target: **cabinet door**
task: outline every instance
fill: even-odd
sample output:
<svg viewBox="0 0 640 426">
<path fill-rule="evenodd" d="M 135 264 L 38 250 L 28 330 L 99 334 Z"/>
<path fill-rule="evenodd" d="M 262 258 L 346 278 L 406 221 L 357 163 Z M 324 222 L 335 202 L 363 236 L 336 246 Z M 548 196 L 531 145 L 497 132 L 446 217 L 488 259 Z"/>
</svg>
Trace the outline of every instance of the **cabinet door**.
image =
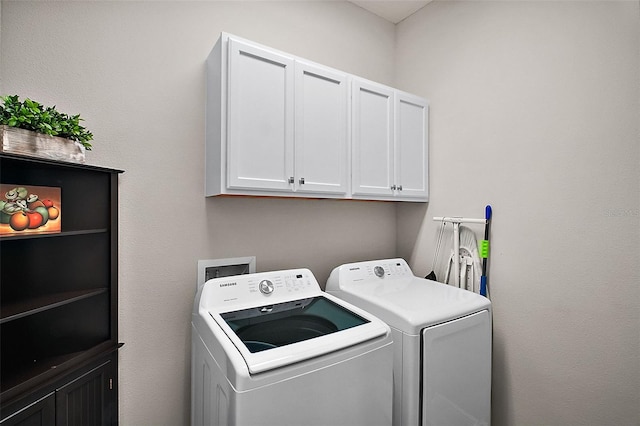
<svg viewBox="0 0 640 426">
<path fill-rule="evenodd" d="M 388 87 L 354 78 L 352 86 L 352 195 L 372 195 L 393 196 L 392 188 L 394 175 L 393 152 L 394 125 L 393 120 L 393 89 Z"/>
<path fill-rule="evenodd" d="M 395 143 L 395 154 L 397 195 L 403 198 L 409 197 L 426 201 L 428 197 L 428 104 L 424 99 L 402 92 L 396 91 L 395 106 L 395 128 L 396 132 Z"/>
<path fill-rule="evenodd" d="M 342 194 L 346 194 L 348 187 L 348 155 L 347 132 L 347 98 L 346 75 L 301 61 L 296 61 L 295 104 L 295 191 Z"/>
<path fill-rule="evenodd" d="M 288 179 L 293 176 L 293 93 L 294 79 L 292 58 L 229 38 L 227 156 L 228 165 L 227 187 L 231 189 L 253 189 L 289 191 L 293 188 Z"/>
<path fill-rule="evenodd" d="M 55 395 L 53 392 L 18 411 L 14 414 L 0 421 L 0 425 L 5 426 L 51 426 L 55 425 Z"/>
<path fill-rule="evenodd" d="M 113 361 L 108 361 L 58 389 L 56 393 L 56 414 L 57 424 L 68 426 L 101 425 L 108 425 L 117 423 L 117 419 L 112 416 L 117 413 L 113 410 L 115 395 L 114 384 L 117 372 Z"/>
</svg>

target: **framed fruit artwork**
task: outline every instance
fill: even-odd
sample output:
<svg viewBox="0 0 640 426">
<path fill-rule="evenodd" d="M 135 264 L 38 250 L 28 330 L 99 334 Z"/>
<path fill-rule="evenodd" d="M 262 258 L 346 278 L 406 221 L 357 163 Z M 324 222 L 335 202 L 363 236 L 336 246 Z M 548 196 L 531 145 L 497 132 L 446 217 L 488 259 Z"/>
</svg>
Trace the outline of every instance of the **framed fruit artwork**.
<svg viewBox="0 0 640 426">
<path fill-rule="evenodd" d="M 52 233 L 61 233 L 62 210 L 61 205 L 61 188 L 53 187 L 13 184 L 0 184 L 0 236 Z"/>
</svg>

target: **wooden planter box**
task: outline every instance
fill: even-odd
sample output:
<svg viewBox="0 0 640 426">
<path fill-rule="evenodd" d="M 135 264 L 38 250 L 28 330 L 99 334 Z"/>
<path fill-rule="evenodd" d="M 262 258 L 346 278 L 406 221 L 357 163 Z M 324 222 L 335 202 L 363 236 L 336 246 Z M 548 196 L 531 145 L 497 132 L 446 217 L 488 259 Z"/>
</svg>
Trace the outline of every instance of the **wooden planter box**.
<svg viewBox="0 0 640 426">
<path fill-rule="evenodd" d="M 85 164 L 85 148 L 78 142 L 68 139 L 43 134 L 19 128 L 0 125 L 0 135 L 2 142 L 0 146 L 0 152 L 3 152 L 41 158 Z"/>
</svg>

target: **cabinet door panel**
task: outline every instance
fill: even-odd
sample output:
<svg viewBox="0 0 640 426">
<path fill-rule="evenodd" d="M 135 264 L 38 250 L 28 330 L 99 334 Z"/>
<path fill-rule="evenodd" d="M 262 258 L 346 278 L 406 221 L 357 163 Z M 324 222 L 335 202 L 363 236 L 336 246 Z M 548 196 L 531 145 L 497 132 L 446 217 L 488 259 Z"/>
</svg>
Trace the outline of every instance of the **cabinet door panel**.
<svg viewBox="0 0 640 426">
<path fill-rule="evenodd" d="M 304 191 L 343 194 L 347 193 L 347 173 L 348 165 L 346 104 L 347 100 L 346 75 L 306 63 L 296 61 L 296 85 L 295 161 L 296 191 Z"/>
<path fill-rule="evenodd" d="M 289 177 L 293 176 L 293 59 L 231 39 L 229 43 L 228 146 L 228 188 L 253 189 L 290 190 Z"/>
<path fill-rule="evenodd" d="M 398 195 L 428 199 L 428 138 L 427 134 L 428 122 L 428 106 L 424 99 L 401 93 L 396 93 L 396 143 L 395 148 L 396 166 L 396 183 L 402 188 Z"/>
<path fill-rule="evenodd" d="M 51 393 L 46 396 L 22 409 L 16 413 L 0 421 L 0 425 L 5 426 L 55 426 L 55 393 Z"/>
<path fill-rule="evenodd" d="M 56 390 L 56 410 L 57 424 L 72 426 L 97 425 L 107 425 L 113 423 L 111 407 L 113 403 L 112 387 L 108 384 L 113 382 L 116 373 L 114 366 L 110 360 L 103 364 Z"/>
<path fill-rule="evenodd" d="M 392 189 L 394 173 L 393 158 L 393 89 L 364 82 L 354 79 L 352 93 L 352 131 L 353 135 L 352 142 L 352 156 L 353 184 L 352 191 L 354 195 L 393 195 Z"/>
</svg>

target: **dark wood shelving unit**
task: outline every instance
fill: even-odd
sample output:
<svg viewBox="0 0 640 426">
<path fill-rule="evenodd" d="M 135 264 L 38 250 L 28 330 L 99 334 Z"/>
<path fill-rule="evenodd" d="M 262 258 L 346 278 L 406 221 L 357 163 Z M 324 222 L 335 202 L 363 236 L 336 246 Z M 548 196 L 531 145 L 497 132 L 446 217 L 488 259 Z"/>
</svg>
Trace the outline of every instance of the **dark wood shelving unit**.
<svg viewBox="0 0 640 426">
<path fill-rule="evenodd" d="M 60 212 L 61 232 L 42 234 L 28 233 L 2 234 L 0 241 L 0 425 L 56 425 L 118 424 L 117 393 L 117 350 L 122 345 L 118 340 L 118 179 L 121 170 L 19 156 L 0 152 L 0 183 L 21 186 L 44 186 L 61 188 Z"/>
</svg>

